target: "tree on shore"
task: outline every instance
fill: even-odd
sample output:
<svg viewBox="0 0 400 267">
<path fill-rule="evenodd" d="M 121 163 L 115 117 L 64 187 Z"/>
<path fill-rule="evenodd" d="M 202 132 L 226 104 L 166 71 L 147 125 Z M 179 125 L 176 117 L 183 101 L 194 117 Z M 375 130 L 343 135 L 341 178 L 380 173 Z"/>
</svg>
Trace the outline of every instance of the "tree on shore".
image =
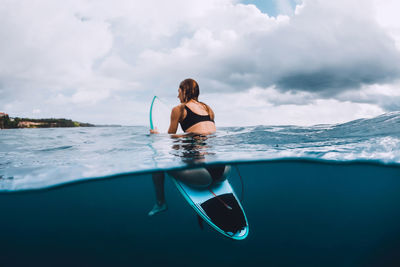
<svg viewBox="0 0 400 267">
<path fill-rule="evenodd" d="M 53 118 L 47 119 L 39 119 L 21 118 L 17 117 L 11 120 L 7 114 L 0 118 L 0 127 L 1 129 L 24 128 L 28 127 L 39 128 L 63 127 L 93 127 L 94 125 L 87 123 L 81 123 L 66 119 L 57 119 Z"/>
</svg>

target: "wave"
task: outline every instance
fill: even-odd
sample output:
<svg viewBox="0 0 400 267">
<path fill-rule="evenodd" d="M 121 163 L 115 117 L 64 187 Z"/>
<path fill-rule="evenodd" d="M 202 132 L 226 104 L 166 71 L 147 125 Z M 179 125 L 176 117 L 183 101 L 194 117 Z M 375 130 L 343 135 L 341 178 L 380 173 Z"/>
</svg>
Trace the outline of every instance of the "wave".
<svg viewBox="0 0 400 267">
<path fill-rule="evenodd" d="M 348 160 L 367 159 L 380 160 L 386 162 L 400 162 L 400 112 L 392 112 L 370 119 L 362 119 L 351 121 L 346 123 L 331 125 L 317 125 L 309 127 L 293 126 L 265 126 L 241 127 L 230 127 L 224 128 L 217 142 L 223 145 L 225 149 L 235 151 L 239 154 L 244 151 L 251 152 L 256 157 L 267 158 L 294 157 L 306 157 L 339 160 Z"/>
<path fill-rule="evenodd" d="M 47 152 L 56 151 L 68 149 L 73 148 L 73 146 L 60 146 L 58 147 L 54 147 L 42 149 L 41 149 L 37 151 L 43 152 Z"/>
<path fill-rule="evenodd" d="M 234 135 L 247 134 L 251 134 L 251 137 L 254 137 L 259 134 L 266 134 L 263 136 L 256 136 L 259 138 L 270 137 L 270 138 L 283 141 L 298 140 L 297 138 L 303 136 L 304 140 L 310 140 L 309 137 L 313 140 L 332 138 L 364 137 L 391 136 L 395 136 L 400 137 L 400 111 L 386 113 L 376 117 L 368 119 L 359 119 L 344 123 L 338 124 L 323 124 L 311 126 L 296 126 L 292 125 L 282 126 L 263 126 L 263 125 L 248 127 L 223 127 Z M 245 140 L 252 142 L 252 138 L 249 138 Z"/>
</svg>

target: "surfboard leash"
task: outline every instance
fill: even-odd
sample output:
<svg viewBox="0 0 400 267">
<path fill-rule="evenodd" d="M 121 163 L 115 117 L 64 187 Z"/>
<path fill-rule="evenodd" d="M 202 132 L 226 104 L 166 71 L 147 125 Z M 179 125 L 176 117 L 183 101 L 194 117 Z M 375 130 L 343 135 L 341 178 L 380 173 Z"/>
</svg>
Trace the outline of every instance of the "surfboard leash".
<svg viewBox="0 0 400 267">
<path fill-rule="evenodd" d="M 241 197 L 240 201 L 242 202 L 244 197 L 244 183 L 238 167 L 237 165 L 234 165 L 236 169 L 240 179 L 241 183 L 242 190 L 241 191 Z"/>
<path fill-rule="evenodd" d="M 227 204 L 220 198 L 209 188 L 207 189 L 223 204 L 227 209 L 232 210 L 232 207 Z"/>
</svg>

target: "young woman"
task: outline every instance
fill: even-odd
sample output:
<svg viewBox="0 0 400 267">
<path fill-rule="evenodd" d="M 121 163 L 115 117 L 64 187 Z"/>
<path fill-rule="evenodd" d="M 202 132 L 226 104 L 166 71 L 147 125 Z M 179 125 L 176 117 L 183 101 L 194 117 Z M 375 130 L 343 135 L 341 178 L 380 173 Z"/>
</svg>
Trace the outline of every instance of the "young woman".
<svg viewBox="0 0 400 267">
<path fill-rule="evenodd" d="M 178 97 L 181 103 L 172 109 L 170 124 L 168 132 L 170 134 L 175 134 L 180 123 L 182 130 L 186 133 L 192 133 L 204 135 L 210 134 L 216 131 L 214 120 L 214 112 L 209 106 L 204 103 L 198 101 L 199 91 L 199 87 L 196 81 L 192 79 L 186 79 L 180 83 L 178 91 Z M 158 133 L 154 130 L 150 130 L 151 133 Z"/>
<path fill-rule="evenodd" d="M 173 108 L 171 113 L 169 130 L 168 131 L 169 134 L 175 134 L 179 124 L 185 133 L 192 133 L 196 135 L 206 135 L 214 133 L 216 129 L 214 121 L 215 116 L 213 110 L 206 104 L 198 100 L 199 94 L 199 85 L 194 79 L 186 79 L 180 83 L 178 91 L 178 97 L 181 103 Z M 175 178 L 188 184 L 195 187 L 206 188 L 215 182 L 222 181 L 227 177 L 230 168 L 225 165 L 211 167 L 190 169 L 177 171 L 172 171 L 168 173 Z M 163 172 L 153 174 L 153 179 L 156 195 L 156 203 L 153 208 L 149 213 L 149 217 L 167 209 L 164 192 L 164 182 L 165 176 Z M 154 130 L 150 130 L 151 133 L 158 133 Z"/>
</svg>

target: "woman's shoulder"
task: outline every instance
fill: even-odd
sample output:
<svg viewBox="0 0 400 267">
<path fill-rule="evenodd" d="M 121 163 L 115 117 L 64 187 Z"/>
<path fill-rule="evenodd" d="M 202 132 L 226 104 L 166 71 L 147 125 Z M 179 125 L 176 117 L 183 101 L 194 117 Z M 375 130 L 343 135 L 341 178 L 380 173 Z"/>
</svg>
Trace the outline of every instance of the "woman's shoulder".
<svg viewBox="0 0 400 267">
<path fill-rule="evenodd" d="M 211 107 L 208 105 L 204 103 L 201 104 L 204 104 L 207 112 L 210 116 L 213 121 L 215 116 L 215 115 Z"/>
<path fill-rule="evenodd" d="M 171 115 L 171 119 L 174 118 L 178 120 L 179 121 L 181 121 L 185 115 L 185 113 L 184 109 L 185 105 L 184 104 L 180 104 L 172 108 Z"/>
<path fill-rule="evenodd" d="M 203 105 L 205 109 L 209 112 L 212 112 L 212 108 L 210 106 L 203 102 L 198 102 Z"/>
<path fill-rule="evenodd" d="M 180 118 L 182 114 L 185 106 L 184 104 L 180 104 L 172 108 L 172 114 L 174 115 L 178 115 Z"/>
<path fill-rule="evenodd" d="M 186 105 L 182 103 L 172 108 L 172 111 L 177 111 L 175 112 L 179 111 L 182 111 L 184 108 L 185 106 Z"/>
</svg>

